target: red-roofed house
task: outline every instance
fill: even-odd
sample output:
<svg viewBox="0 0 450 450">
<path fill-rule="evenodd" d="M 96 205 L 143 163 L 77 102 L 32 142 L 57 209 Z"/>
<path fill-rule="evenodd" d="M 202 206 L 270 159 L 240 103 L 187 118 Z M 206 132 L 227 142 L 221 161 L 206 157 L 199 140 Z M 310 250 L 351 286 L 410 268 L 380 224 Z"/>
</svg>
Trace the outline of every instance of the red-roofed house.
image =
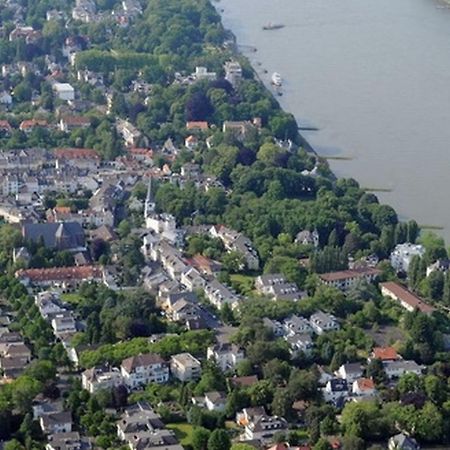
<svg viewBox="0 0 450 450">
<path fill-rule="evenodd" d="M 198 145 L 198 139 L 196 136 L 190 135 L 185 140 L 185 147 L 189 150 L 194 150 Z"/>
<path fill-rule="evenodd" d="M 60 119 L 59 126 L 62 132 L 68 132 L 74 129 L 81 128 L 88 128 L 91 123 L 90 119 L 82 116 L 65 116 Z"/>
<path fill-rule="evenodd" d="M 352 387 L 352 392 L 354 395 L 361 396 L 371 396 L 375 394 L 376 392 L 375 385 L 372 379 L 366 378 L 359 378 L 353 382 Z"/>
<path fill-rule="evenodd" d="M 374 347 L 371 354 L 369 358 L 368 357 L 369 361 L 374 359 L 378 359 L 382 361 L 394 361 L 400 359 L 401 359 L 396 350 L 392 347 Z"/>
<path fill-rule="evenodd" d="M 419 311 L 425 314 L 432 314 L 435 310 L 435 308 L 424 302 L 424 300 L 399 284 L 394 282 L 386 282 L 380 284 L 381 292 L 383 296 L 389 297 L 398 302 L 399 302 L 402 307 L 411 312 L 417 309 Z"/>
<path fill-rule="evenodd" d="M 88 169 L 93 169 L 97 168 L 100 164 L 101 160 L 100 155 L 96 151 L 92 149 L 80 148 L 60 148 L 55 150 L 55 155 L 57 159 L 57 169 L 62 162 L 66 164 Z"/>
<path fill-rule="evenodd" d="M 186 124 L 186 129 L 188 130 L 207 131 L 209 127 L 208 124 L 208 122 L 204 121 L 188 121 Z"/>
<path fill-rule="evenodd" d="M 19 126 L 19 129 L 27 133 L 32 131 L 33 129 L 37 127 L 48 128 L 48 122 L 45 120 L 36 119 L 32 119 L 28 120 L 23 120 Z"/>
<path fill-rule="evenodd" d="M 381 272 L 380 270 L 373 268 L 362 268 L 360 269 L 348 270 L 332 272 L 328 273 L 320 274 L 319 277 L 322 283 L 328 286 L 337 288 L 344 291 L 349 289 L 359 282 L 361 281 L 372 282 L 376 279 Z"/>
<path fill-rule="evenodd" d="M 99 266 L 85 265 L 87 266 L 69 267 L 59 267 L 39 269 L 23 269 L 19 270 L 15 273 L 15 277 L 19 279 L 24 285 L 45 286 L 60 286 L 65 289 L 77 287 L 84 282 L 89 281 L 94 281 L 99 282 L 103 281 L 103 267 Z"/>
<path fill-rule="evenodd" d="M 0 120 L 0 132 L 2 132 L 6 134 L 10 134 L 12 130 L 12 128 L 8 121 L 6 120 Z"/>
</svg>

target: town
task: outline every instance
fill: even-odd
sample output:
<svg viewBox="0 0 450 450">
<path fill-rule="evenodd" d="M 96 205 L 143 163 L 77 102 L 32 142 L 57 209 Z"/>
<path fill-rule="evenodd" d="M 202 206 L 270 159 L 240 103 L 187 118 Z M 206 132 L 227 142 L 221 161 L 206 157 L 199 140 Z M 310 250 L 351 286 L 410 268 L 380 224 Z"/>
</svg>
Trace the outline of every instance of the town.
<svg viewBox="0 0 450 450">
<path fill-rule="evenodd" d="M 281 110 L 273 95 L 261 84 L 209 0 L 81 0 L 35 1 L 0 0 L 0 448 L 7 450 L 35 449 L 232 450 L 421 449 L 450 443 L 450 260 L 443 240 L 412 221 L 400 221 L 395 211 L 350 179 L 336 179 L 325 160 L 306 149 L 293 116 Z"/>
</svg>

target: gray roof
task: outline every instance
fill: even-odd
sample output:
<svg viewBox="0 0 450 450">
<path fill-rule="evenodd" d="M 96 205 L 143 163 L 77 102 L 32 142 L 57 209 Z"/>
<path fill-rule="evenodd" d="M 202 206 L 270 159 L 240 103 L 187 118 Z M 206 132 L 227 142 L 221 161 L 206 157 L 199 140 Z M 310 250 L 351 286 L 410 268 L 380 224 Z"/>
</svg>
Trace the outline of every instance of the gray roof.
<svg viewBox="0 0 450 450">
<path fill-rule="evenodd" d="M 34 224 L 32 223 L 24 224 L 22 230 L 22 234 L 25 240 L 31 241 L 37 243 L 43 240 L 45 246 L 49 248 L 70 249 L 75 248 L 84 247 L 85 243 L 84 235 L 84 231 L 81 225 L 76 222 L 62 222 L 60 223 L 40 223 Z"/>
</svg>

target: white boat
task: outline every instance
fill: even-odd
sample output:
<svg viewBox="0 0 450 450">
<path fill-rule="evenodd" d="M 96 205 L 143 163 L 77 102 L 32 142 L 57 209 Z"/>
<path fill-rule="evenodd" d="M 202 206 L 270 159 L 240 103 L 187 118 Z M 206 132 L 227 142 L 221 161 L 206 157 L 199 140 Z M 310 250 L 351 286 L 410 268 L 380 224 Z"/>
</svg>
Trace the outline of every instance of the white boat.
<svg viewBox="0 0 450 450">
<path fill-rule="evenodd" d="M 282 79 L 280 74 L 276 72 L 275 72 L 272 74 L 271 81 L 274 86 L 278 86 L 278 87 L 282 85 Z"/>
</svg>

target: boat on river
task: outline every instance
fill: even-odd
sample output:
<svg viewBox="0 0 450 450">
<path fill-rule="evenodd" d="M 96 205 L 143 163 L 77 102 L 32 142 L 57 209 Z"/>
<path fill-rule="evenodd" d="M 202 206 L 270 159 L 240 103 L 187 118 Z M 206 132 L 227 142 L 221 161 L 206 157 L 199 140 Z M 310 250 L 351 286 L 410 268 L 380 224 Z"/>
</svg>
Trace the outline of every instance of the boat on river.
<svg viewBox="0 0 450 450">
<path fill-rule="evenodd" d="M 280 87 L 282 86 L 282 80 L 281 76 L 278 72 L 274 72 L 272 75 L 271 79 L 271 83 L 275 86 Z"/>
<path fill-rule="evenodd" d="M 269 22 L 268 24 L 264 25 L 263 25 L 262 29 L 265 30 L 275 30 L 280 29 L 285 27 L 285 25 L 280 23 L 275 23 Z"/>
</svg>

